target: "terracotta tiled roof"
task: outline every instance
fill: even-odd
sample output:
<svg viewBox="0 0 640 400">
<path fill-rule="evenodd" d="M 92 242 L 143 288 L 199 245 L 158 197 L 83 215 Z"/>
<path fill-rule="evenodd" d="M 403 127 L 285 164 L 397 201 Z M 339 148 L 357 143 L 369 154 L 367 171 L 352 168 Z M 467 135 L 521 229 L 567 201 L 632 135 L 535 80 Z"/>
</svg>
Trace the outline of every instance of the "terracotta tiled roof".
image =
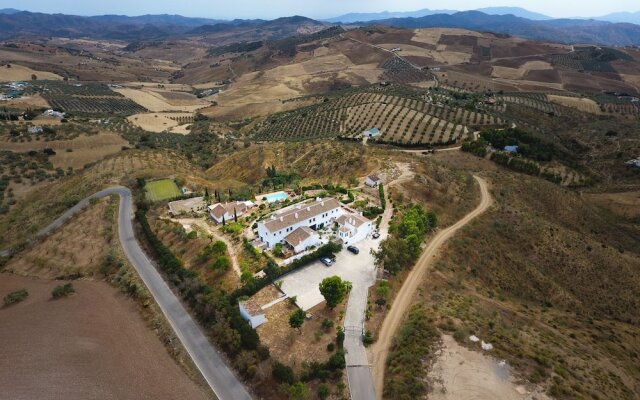
<svg viewBox="0 0 640 400">
<path fill-rule="evenodd" d="M 285 237 L 285 241 L 294 247 L 298 246 L 302 242 L 312 236 L 316 234 L 311 228 L 304 226 L 306 227 L 300 227 L 295 230 Z"/>
<path fill-rule="evenodd" d="M 268 231 L 273 232 L 281 230 L 302 221 L 307 220 L 330 210 L 340 207 L 340 202 L 332 197 L 328 199 L 320 200 L 307 204 L 300 204 L 281 214 L 276 214 L 264 222 L 264 224 Z"/>
</svg>

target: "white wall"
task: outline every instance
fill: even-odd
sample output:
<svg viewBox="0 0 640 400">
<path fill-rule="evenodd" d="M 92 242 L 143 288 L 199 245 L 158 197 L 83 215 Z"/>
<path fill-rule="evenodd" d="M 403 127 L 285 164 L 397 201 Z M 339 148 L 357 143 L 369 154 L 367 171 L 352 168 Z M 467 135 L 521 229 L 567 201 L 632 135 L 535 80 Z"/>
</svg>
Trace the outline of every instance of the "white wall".
<svg viewBox="0 0 640 400">
<path fill-rule="evenodd" d="M 265 223 L 271 219 L 267 219 L 258 223 L 258 235 L 262 242 L 266 244 L 269 249 L 273 249 L 276 244 L 282 242 L 284 238 L 296 229 L 300 227 L 306 226 L 308 227 L 314 225 L 318 226 L 322 224 L 326 226 L 334 220 L 342 215 L 342 209 L 339 207 L 316 216 L 314 221 L 305 220 L 283 229 L 276 232 L 269 232 L 266 228 Z M 325 217 L 321 216 L 326 213 Z"/>
</svg>

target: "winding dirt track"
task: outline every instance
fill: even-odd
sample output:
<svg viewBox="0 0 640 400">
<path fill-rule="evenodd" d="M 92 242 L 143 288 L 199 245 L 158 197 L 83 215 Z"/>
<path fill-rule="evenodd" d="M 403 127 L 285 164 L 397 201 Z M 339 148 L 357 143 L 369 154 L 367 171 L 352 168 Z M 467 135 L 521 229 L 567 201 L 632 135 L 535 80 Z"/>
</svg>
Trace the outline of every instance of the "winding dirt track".
<svg viewBox="0 0 640 400">
<path fill-rule="evenodd" d="M 371 350 L 372 358 L 373 376 L 375 387 L 376 397 L 382 400 L 385 367 L 387 358 L 393 337 L 400 325 L 406 312 L 411 305 L 414 294 L 421 283 L 424 275 L 436 258 L 438 249 L 460 229 L 487 210 L 493 204 L 493 199 L 490 195 L 487 182 L 478 176 L 474 176 L 480 185 L 481 193 L 481 202 L 476 208 L 455 224 L 438 232 L 429 244 L 406 279 L 393 303 L 390 311 L 384 321 L 377 341 Z"/>
</svg>

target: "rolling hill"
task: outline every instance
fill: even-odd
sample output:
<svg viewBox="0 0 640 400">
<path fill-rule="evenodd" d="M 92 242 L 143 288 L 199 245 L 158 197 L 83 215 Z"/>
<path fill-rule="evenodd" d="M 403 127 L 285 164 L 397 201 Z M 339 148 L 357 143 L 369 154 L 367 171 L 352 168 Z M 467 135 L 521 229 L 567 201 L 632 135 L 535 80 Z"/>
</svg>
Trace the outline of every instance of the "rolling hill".
<svg viewBox="0 0 640 400">
<path fill-rule="evenodd" d="M 640 45 L 640 25 L 621 23 L 611 23 L 603 21 L 586 20 L 561 19 L 542 21 L 536 21 L 511 15 L 490 15 L 477 11 L 469 11 L 453 14 L 439 14 L 416 18 L 396 18 L 369 22 L 369 24 L 377 24 L 408 28 L 459 28 L 480 31 L 487 31 L 524 37 L 530 39 L 551 41 L 565 43 L 585 43 L 620 46 L 631 46 Z"/>
</svg>

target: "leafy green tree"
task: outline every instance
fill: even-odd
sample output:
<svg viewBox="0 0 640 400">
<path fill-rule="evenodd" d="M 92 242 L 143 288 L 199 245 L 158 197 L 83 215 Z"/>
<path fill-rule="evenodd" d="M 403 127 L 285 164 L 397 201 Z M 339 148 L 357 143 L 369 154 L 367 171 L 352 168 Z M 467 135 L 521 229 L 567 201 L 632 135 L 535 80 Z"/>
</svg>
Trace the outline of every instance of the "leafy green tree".
<svg viewBox="0 0 640 400">
<path fill-rule="evenodd" d="M 333 309 L 339 304 L 343 301 L 347 293 L 349 287 L 348 282 L 344 281 L 338 276 L 332 276 L 327 278 L 326 278 L 320 283 L 319 288 L 321 293 L 324 297 L 328 307 Z"/>
<path fill-rule="evenodd" d="M 306 317 L 306 313 L 301 309 L 297 309 L 292 313 L 290 314 L 289 321 L 289 325 L 293 328 L 298 330 L 299 332 L 304 322 Z"/>
</svg>

